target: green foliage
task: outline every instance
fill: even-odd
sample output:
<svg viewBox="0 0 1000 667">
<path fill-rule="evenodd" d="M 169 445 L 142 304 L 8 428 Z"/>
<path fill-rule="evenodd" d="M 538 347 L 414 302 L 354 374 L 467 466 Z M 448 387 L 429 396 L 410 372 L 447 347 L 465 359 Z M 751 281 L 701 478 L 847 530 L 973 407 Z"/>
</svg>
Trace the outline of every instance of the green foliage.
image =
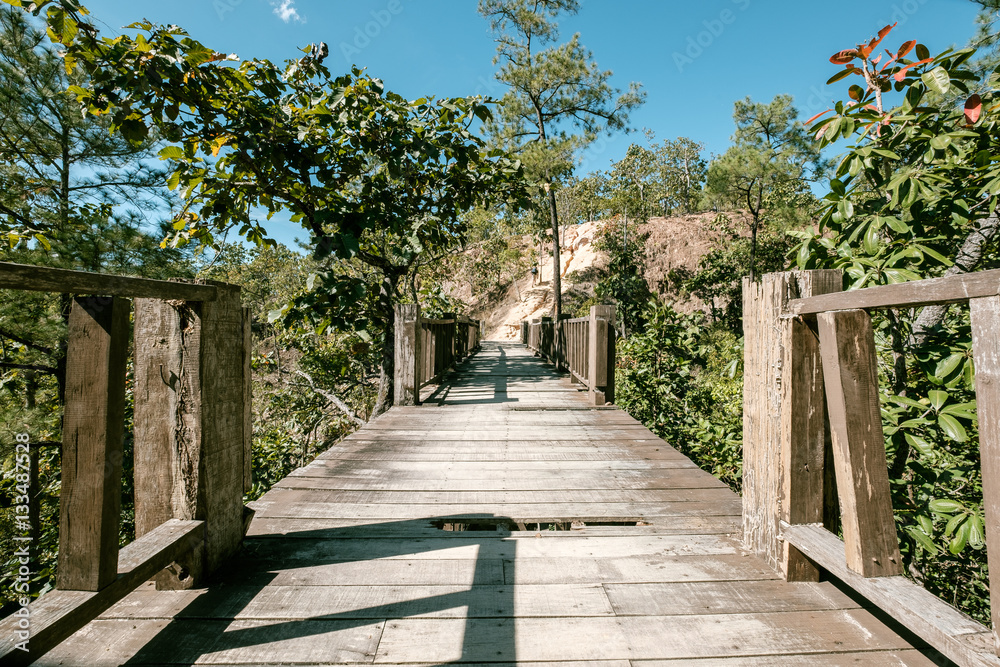
<svg viewBox="0 0 1000 667">
<path fill-rule="evenodd" d="M 620 225 L 614 220 L 602 226 L 595 241 L 595 247 L 609 255 L 608 267 L 595 287 L 595 298 L 601 303 L 617 305 L 617 318 L 625 337 L 645 326 L 645 310 L 652 295 L 644 276 L 646 236 L 639 234 L 635 225 L 622 218 Z"/>
<path fill-rule="evenodd" d="M 751 243 L 748 267 L 749 276 L 753 277 L 758 273 L 757 260 L 757 235 L 763 223 L 766 200 L 781 192 L 806 192 L 808 180 L 824 169 L 818 148 L 797 121 L 797 114 L 790 96 L 780 94 L 767 104 L 753 102 L 750 98 L 735 102 L 734 109 L 735 133 L 733 137 L 734 144 L 722 155 L 712 161 L 708 168 L 706 194 L 717 206 L 732 206 L 746 209 L 750 215 L 750 231 Z"/>
<path fill-rule="evenodd" d="M 842 139 L 850 141 L 824 197 L 819 228 L 797 232 L 796 261 L 801 268 L 832 267 L 844 269 L 850 288 L 895 283 L 969 271 L 995 263 L 1000 149 L 997 137 L 1000 76 L 972 70 L 972 50 L 950 50 L 932 57 L 925 46 L 909 40 L 876 62 L 874 52 L 892 29 L 889 25 L 870 41 L 835 54 L 830 61 L 844 67 L 830 82 L 857 75 L 861 83 L 849 87 L 850 102 L 839 102 L 812 127 L 824 146 Z M 889 310 L 875 316 L 876 338 L 880 353 L 880 398 L 897 523 L 906 572 L 936 593 L 982 621 L 989 619 L 982 517 L 982 498 L 968 312 L 928 308 L 919 313 Z M 966 98 L 960 107 L 948 101 L 958 96 Z"/>
<path fill-rule="evenodd" d="M 742 342 L 721 328 L 706 327 L 702 313 L 682 314 L 667 304 L 654 300 L 648 302 L 642 316 L 646 327 L 618 341 L 616 376 L 616 402 L 631 415 L 688 456 L 697 464 L 737 490 L 742 486 L 742 379 L 739 370 L 742 360 Z"/>
</svg>

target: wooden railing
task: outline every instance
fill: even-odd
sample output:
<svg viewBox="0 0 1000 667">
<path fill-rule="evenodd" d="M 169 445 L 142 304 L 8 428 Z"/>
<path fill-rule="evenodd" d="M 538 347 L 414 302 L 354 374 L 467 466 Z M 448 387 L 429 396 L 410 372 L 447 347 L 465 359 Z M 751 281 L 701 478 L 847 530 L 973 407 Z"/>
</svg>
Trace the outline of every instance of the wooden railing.
<svg viewBox="0 0 1000 667">
<path fill-rule="evenodd" d="M 747 547 L 769 559 L 791 581 L 817 581 L 821 569 L 830 572 L 959 665 L 999 665 L 996 634 L 901 575 L 901 561 L 891 499 L 878 394 L 874 333 L 867 309 L 970 302 L 993 627 L 1000 623 L 1000 335 L 1000 270 L 843 292 L 841 272 L 825 270 L 764 275 L 761 283 L 744 280 L 745 379 L 744 384 L 744 540 Z M 833 531 L 839 519 L 844 541 Z"/>
<path fill-rule="evenodd" d="M 421 318 L 418 305 L 408 304 L 395 307 L 395 366 L 394 405 L 420 405 L 420 388 L 432 384 L 439 383 L 446 372 L 478 350 L 480 345 L 481 327 L 480 323 L 467 317 L 445 314 L 444 319 L 433 320 Z"/>
<path fill-rule="evenodd" d="M 5 664 L 29 664 L 152 577 L 160 589 L 181 589 L 195 586 L 239 548 L 247 524 L 241 495 L 250 484 L 249 313 L 240 307 L 240 288 L 220 283 L 204 284 L 149 280 L 12 264 L 0 263 L 0 289 L 44 291 L 78 295 L 72 302 L 68 324 L 57 588 L 0 622 L 0 660 Z M 134 485 L 136 541 L 119 550 L 126 368 L 130 337 L 129 314 L 134 307 Z"/>
<path fill-rule="evenodd" d="M 589 317 L 563 320 L 557 325 L 549 318 L 522 323 L 521 339 L 528 349 L 560 368 L 565 368 L 575 382 L 586 385 L 594 406 L 614 403 L 615 331 L 615 308 L 611 306 L 592 306 Z"/>
</svg>

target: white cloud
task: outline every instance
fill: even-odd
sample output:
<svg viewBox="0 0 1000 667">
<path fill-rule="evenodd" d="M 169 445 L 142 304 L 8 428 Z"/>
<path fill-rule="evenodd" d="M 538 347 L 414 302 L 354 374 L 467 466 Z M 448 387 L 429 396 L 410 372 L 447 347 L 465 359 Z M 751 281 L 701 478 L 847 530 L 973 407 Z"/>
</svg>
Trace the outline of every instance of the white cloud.
<svg viewBox="0 0 1000 667">
<path fill-rule="evenodd" d="M 280 2 L 270 2 L 274 8 L 273 13 L 286 23 L 294 21 L 301 23 L 305 22 L 294 6 L 294 0 L 280 0 Z"/>
</svg>

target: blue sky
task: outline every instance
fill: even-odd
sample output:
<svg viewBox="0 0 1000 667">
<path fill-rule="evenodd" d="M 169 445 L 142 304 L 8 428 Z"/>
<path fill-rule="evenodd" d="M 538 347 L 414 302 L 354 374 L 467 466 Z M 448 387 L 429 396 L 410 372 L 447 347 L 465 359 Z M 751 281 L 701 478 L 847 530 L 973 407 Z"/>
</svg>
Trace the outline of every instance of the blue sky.
<svg viewBox="0 0 1000 667">
<path fill-rule="evenodd" d="M 829 55 L 873 36 L 884 24 L 899 23 L 884 44 L 891 49 L 909 39 L 917 39 L 935 53 L 953 45 L 965 45 L 973 34 L 977 5 L 969 0 L 842 0 L 833 3 L 803 0 L 581 0 L 579 13 L 559 21 L 564 39 L 577 31 L 602 68 L 613 70 L 615 85 L 624 89 L 631 80 L 641 82 L 648 96 L 645 104 L 631 116 L 634 129 L 653 129 L 658 139 L 686 136 L 704 143 L 709 154 L 724 152 L 732 132 L 732 101 L 748 96 L 764 102 L 783 92 L 793 95 L 802 120 L 830 106 L 833 99 L 846 99 L 846 84 L 824 85 L 837 68 L 828 62 Z M 140 0 L 84 0 L 101 30 L 110 32 L 141 18 L 180 25 L 205 45 L 246 58 L 266 58 L 277 61 L 301 56 L 297 48 L 323 40 L 331 47 L 327 64 L 334 73 L 356 63 L 385 81 L 387 87 L 409 98 L 479 94 L 500 97 L 505 90 L 493 79 L 495 46 L 486 20 L 477 14 L 475 0 L 174 0 L 155 2 Z M 584 154 L 580 173 L 607 168 L 612 160 L 621 158 L 630 142 L 644 142 L 641 133 L 603 138 Z"/>
</svg>

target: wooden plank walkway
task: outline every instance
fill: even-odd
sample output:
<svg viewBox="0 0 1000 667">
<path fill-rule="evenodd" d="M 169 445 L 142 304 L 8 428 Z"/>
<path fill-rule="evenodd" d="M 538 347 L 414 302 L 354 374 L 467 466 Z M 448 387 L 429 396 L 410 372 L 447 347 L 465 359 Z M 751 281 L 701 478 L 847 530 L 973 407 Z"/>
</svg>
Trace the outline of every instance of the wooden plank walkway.
<svg viewBox="0 0 1000 667">
<path fill-rule="evenodd" d="M 545 663 L 548 667 L 872 665 L 933 665 L 900 636 L 831 584 L 785 583 L 761 561 L 743 552 L 738 541 L 740 498 L 619 409 L 589 409 L 583 392 L 533 358 L 521 345 L 488 343 L 421 407 L 394 409 L 281 482 L 261 499 L 242 554 L 205 589 L 158 593 L 147 584 L 35 664 L 54 665 L 157 665 L 370 664 L 409 665 Z"/>
</svg>

